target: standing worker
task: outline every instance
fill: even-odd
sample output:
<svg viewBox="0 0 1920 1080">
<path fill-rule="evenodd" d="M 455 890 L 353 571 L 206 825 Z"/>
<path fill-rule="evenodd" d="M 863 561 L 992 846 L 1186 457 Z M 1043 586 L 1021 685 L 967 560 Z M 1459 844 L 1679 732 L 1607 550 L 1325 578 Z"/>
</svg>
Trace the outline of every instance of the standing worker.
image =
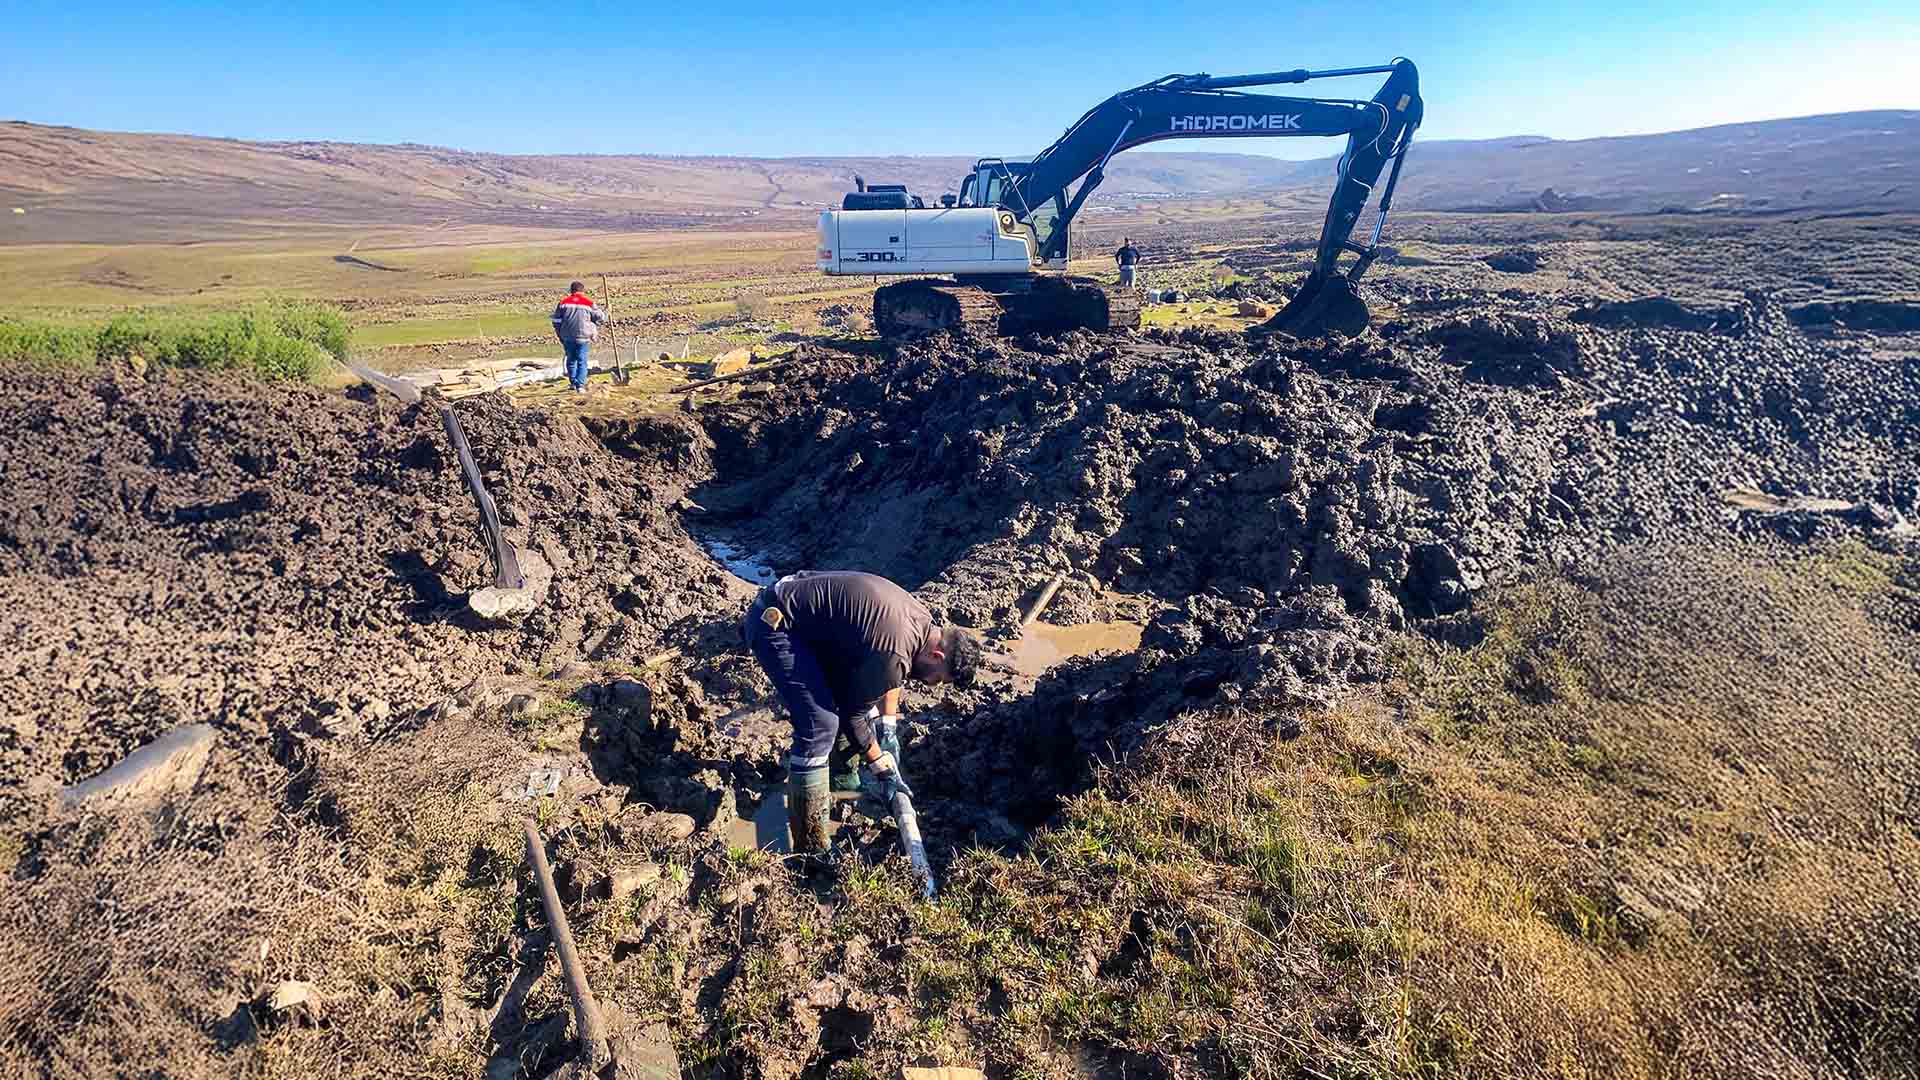
<svg viewBox="0 0 1920 1080">
<path fill-rule="evenodd" d="M 1123 287 L 1133 287 L 1135 279 L 1135 268 L 1139 258 L 1138 249 L 1132 245 L 1131 238 L 1123 238 L 1123 245 L 1116 251 L 1114 256 L 1119 268 L 1119 284 Z"/>
<path fill-rule="evenodd" d="M 584 393 L 587 387 L 589 346 L 597 335 L 599 326 L 607 323 L 607 316 L 584 293 L 584 283 L 575 279 L 569 285 L 569 294 L 556 307 L 552 316 L 554 330 L 565 351 L 567 375 L 574 393 Z"/>
<path fill-rule="evenodd" d="M 794 734 L 790 758 L 787 807 L 793 852 L 817 856 L 826 854 L 830 788 L 859 789 L 856 755 L 876 782 L 899 782 L 897 729 L 901 705 L 901 687 L 909 675 L 925 683 L 971 685 L 984 651 L 978 636 L 958 627 L 937 625 L 926 607 L 895 583 L 875 575 L 851 571 L 801 571 L 763 589 L 742 620 L 742 636 L 790 711 Z M 846 749 L 836 750 L 836 739 L 844 734 Z"/>
</svg>

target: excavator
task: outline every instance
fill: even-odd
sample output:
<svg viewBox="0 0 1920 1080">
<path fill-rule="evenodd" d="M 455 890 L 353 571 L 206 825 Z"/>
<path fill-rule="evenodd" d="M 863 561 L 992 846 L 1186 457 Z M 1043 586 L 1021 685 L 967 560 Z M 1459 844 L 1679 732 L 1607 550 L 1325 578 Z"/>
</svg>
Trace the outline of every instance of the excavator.
<svg viewBox="0 0 1920 1080">
<path fill-rule="evenodd" d="M 826 275 L 908 275 L 875 291 L 874 325 L 883 337 L 899 339 L 957 327 L 992 332 L 1131 329 L 1140 325 L 1140 294 L 1067 273 L 1069 227 L 1100 183 L 1115 153 L 1163 139 L 1348 136 L 1311 272 L 1285 308 L 1253 331 L 1305 337 L 1360 334 L 1369 323 L 1369 312 L 1355 285 L 1376 259 L 1393 252 L 1379 241 L 1406 154 L 1424 112 L 1414 63 L 1398 58 L 1388 65 L 1326 70 L 1296 70 L 1236 76 L 1170 75 L 1117 94 L 1091 109 L 1029 162 L 982 157 L 953 193 L 931 208 L 901 185 L 869 185 L 856 176 L 856 190 L 819 217 L 817 266 Z M 1373 74 L 1388 76 L 1368 101 L 1263 95 L 1244 92 L 1246 88 Z M 1388 163 L 1392 165 L 1368 241 L 1356 243 L 1351 236 Z"/>
</svg>

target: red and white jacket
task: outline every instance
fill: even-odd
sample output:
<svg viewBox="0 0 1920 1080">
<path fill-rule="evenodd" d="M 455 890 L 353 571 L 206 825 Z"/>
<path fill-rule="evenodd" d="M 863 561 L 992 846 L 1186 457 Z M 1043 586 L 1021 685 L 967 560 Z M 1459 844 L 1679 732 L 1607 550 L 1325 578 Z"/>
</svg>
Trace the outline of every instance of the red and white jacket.
<svg viewBox="0 0 1920 1080">
<path fill-rule="evenodd" d="M 584 342 L 593 340 L 597 336 L 598 326 L 608 322 L 605 312 L 594 306 L 593 302 L 584 294 L 576 292 L 567 296 L 556 307 L 552 316 L 553 327 L 558 338 L 563 342 Z"/>
</svg>

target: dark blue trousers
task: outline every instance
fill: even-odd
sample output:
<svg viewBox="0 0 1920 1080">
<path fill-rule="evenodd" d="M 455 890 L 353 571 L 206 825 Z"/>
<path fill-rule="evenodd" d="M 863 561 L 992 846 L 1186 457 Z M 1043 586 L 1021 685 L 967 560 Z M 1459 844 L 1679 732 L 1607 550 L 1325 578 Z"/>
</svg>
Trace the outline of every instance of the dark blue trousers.
<svg viewBox="0 0 1920 1080">
<path fill-rule="evenodd" d="M 588 379 L 590 342 L 585 341 L 568 341 L 563 343 L 566 358 L 565 363 L 567 376 L 572 386 L 576 389 L 586 387 Z"/>
<path fill-rule="evenodd" d="M 766 607 L 764 596 L 749 608 L 742 622 L 742 637 L 786 704 L 795 731 L 788 766 L 790 772 L 827 769 L 841 722 L 838 709 L 819 662 L 805 642 L 793 637 L 785 626 L 775 630 L 762 620 Z"/>
</svg>

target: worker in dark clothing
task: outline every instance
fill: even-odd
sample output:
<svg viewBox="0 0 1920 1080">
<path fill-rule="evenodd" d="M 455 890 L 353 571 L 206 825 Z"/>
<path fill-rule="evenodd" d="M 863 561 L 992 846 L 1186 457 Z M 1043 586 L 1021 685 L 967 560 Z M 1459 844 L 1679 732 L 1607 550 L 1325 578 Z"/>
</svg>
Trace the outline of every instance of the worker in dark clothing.
<svg viewBox="0 0 1920 1080">
<path fill-rule="evenodd" d="M 1119 268 L 1119 284 L 1124 287 L 1130 287 L 1134 285 L 1136 265 L 1140 256 L 1138 249 L 1133 245 L 1130 238 L 1123 238 L 1123 245 L 1116 251 L 1114 256 Z"/>
<path fill-rule="evenodd" d="M 899 782 L 897 728 L 903 684 L 909 675 L 923 682 L 970 685 L 984 653 L 979 638 L 958 627 L 937 625 L 926 607 L 899 586 L 879 576 L 852 571 L 796 572 L 763 589 L 742 620 L 743 638 L 785 702 L 795 734 L 789 759 L 788 816 L 794 852 L 824 854 L 836 739 L 845 735 L 848 773 L 861 761 L 876 782 Z"/>
</svg>

